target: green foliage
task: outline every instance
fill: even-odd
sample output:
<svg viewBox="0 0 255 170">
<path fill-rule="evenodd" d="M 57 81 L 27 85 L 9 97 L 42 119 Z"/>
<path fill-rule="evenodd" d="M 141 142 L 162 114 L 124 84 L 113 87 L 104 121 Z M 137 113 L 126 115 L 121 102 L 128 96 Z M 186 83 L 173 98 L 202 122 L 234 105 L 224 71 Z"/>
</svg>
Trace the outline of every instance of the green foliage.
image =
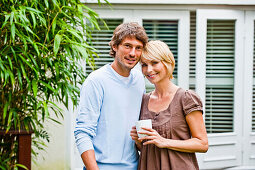
<svg viewBox="0 0 255 170">
<path fill-rule="evenodd" d="M 52 118 L 52 112 L 58 117 L 63 117 L 63 112 L 57 105 L 62 102 L 66 108 L 70 99 L 75 107 L 78 102 L 79 90 L 78 85 L 84 81 L 85 77 L 84 72 L 80 64 L 82 60 L 86 60 L 92 67 L 93 56 L 97 56 L 94 49 L 85 40 L 84 35 L 89 35 L 92 29 L 100 29 L 97 22 L 99 18 L 97 13 L 78 0 L 0 0 L 0 101 L 0 130 L 21 129 L 23 127 L 27 130 L 32 129 L 35 133 L 33 140 L 33 145 L 40 149 L 44 149 L 44 142 L 49 140 L 48 133 L 44 130 L 44 122 L 47 120 L 59 121 Z M 12 159 L 13 153 L 10 151 L 8 159 Z M 3 149 L 0 149 L 0 154 L 2 155 Z M 2 138 L 1 143 L 6 142 Z M 14 165 L 18 167 L 23 165 Z M 1 155 L 1 159 L 5 159 Z M 1 163 L 5 160 L 0 160 Z"/>
</svg>

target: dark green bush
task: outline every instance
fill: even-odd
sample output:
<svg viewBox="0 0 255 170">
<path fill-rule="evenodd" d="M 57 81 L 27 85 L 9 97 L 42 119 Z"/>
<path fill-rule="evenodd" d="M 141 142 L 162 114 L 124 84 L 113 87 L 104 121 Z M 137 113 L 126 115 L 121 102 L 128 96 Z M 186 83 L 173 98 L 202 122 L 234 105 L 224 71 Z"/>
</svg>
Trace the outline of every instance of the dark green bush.
<svg viewBox="0 0 255 170">
<path fill-rule="evenodd" d="M 43 149 L 46 141 L 49 141 L 48 133 L 44 130 L 44 121 L 49 120 L 60 122 L 56 119 L 53 119 L 52 113 L 59 117 L 64 117 L 63 112 L 57 104 L 61 103 L 68 108 L 68 101 L 72 101 L 73 105 L 76 106 L 78 101 L 79 91 L 78 85 L 85 80 L 84 70 L 80 67 L 81 60 L 86 61 L 92 66 L 91 59 L 96 55 L 95 51 L 87 42 L 84 37 L 87 33 L 88 37 L 92 29 L 98 29 L 98 14 L 78 0 L 0 0 L 0 102 L 0 130 L 5 131 L 21 129 L 34 130 L 33 141 L 33 145 L 39 149 Z M 14 169 L 16 163 L 16 154 L 17 144 L 15 137 L 6 135 L 0 137 L 0 168 L 5 169 Z M 33 152 L 34 156 L 37 153 Z"/>
</svg>

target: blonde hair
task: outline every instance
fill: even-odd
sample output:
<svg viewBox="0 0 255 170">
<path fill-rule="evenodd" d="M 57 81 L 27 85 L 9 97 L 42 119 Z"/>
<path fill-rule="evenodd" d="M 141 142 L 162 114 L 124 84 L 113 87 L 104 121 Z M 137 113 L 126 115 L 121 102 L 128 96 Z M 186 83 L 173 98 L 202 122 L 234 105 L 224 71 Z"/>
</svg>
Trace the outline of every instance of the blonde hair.
<svg viewBox="0 0 255 170">
<path fill-rule="evenodd" d="M 170 79 L 173 79 L 173 73 L 175 65 L 175 60 L 173 54 L 170 50 L 167 44 L 159 40 L 152 40 L 148 42 L 143 50 L 141 57 L 141 59 L 154 60 L 158 60 L 162 61 L 162 63 L 166 66 L 169 76 Z"/>
</svg>

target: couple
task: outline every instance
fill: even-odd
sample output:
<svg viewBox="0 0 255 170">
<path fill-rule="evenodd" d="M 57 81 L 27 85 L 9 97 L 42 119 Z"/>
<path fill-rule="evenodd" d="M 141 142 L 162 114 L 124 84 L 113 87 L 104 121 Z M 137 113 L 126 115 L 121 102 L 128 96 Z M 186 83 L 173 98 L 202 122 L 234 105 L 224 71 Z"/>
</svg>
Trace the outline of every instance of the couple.
<svg viewBox="0 0 255 170">
<path fill-rule="evenodd" d="M 91 73 L 81 87 L 80 102 L 76 123 L 75 132 L 76 145 L 87 170 L 156 170 L 164 169 L 167 170 L 194 170 L 198 168 L 195 152 L 206 152 L 208 148 L 207 136 L 203 120 L 202 111 L 202 104 L 198 96 L 193 92 L 189 90 L 185 90 L 173 84 L 171 81 L 175 63 L 173 55 L 166 44 L 160 41 L 152 41 L 148 42 L 148 38 L 143 27 L 139 26 L 136 22 L 120 24 L 115 30 L 110 45 L 111 46 L 110 55 L 114 57 L 114 61 Z M 146 132 L 137 132 L 134 126 L 139 117 L 140 112 L 140 119 L 152 119 L 152 129 L 145 128 Z M 140 61 L 143 74 L 149 81 L 155 85 L 155 90 L 148 94 L 144 94 L 145 90 L 144 80 L 143 76 L 138 69 L 132 69 Z M 149 135 L 139 139 L 137 133 Z M 137 149 L 140 150 L 140 159 L 138 154 Z"/>
</svg>

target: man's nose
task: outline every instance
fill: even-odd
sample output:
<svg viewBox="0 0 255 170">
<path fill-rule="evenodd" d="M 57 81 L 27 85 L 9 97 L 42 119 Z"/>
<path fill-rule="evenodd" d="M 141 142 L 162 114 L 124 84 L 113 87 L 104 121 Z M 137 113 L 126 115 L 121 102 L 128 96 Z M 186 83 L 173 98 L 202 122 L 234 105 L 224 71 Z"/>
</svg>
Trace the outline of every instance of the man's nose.
<svg viewBox="0 0 255 170">
<path fill-rule="evenodd" d="M 135 55 L 136 50 L 135 47 L 133 47 L 130 52 L 130 54 L 129 52 L 130 56 L 134 57 Z"/>
</svg>

